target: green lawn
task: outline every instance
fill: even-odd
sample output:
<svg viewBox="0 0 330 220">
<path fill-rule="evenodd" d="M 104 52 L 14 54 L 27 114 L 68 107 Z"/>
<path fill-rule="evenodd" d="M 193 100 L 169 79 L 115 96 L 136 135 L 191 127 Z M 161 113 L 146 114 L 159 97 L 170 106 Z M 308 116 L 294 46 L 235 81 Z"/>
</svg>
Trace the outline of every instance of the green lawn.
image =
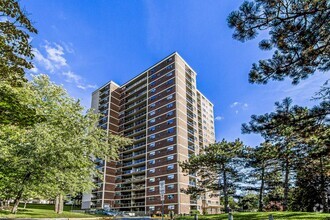
<svg viewBox="0 0 330 220">
<path fill-rule="evenodd" d="M 95 215 L 90 215 L 82 213 L 78 213 L 70 212 L 71 208 L 71 206 L 64 206 L 64 212 L 61 214 L 56 214 L 54 211 L 54 205 L 42 204 L 41 205 L 37 204 L 27 204 L 26 209 L 23 209 L 23 205 L 20 205 L 18 211 L 16 215 L 10 213 L 10 211 L 0 211 L 0 218 L 76 218 L 83 218 L 98 217 Z"/>
<path fill-rule="evenodd" d="M 234 220 L 268 220 L 269 213 L 270 214 L 274 215 L 274 220 L 330 220 L 330 214 L 319 213 L 297 212 L 248 212 L 246 213 L 233 213 Z M 221 214 L 217 215 L 211 215 L 201 216 L 203 215 L 198 216 L 198 220 L 228 220 L 228 214 Z M 192 220 L 193 218 L 194 217 L 189 217 L 185 216 L 187 217 L 181 217 L 178 219 L 187 220 Z"/>
</svg>

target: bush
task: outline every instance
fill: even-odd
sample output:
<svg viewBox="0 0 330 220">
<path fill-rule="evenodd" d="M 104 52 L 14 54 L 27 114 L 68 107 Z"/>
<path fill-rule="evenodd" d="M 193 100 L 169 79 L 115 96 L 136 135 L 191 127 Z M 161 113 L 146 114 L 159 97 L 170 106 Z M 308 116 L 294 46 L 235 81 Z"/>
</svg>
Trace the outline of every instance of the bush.
<svg viewBox="0 0 330 220">
<path fill-rule="evenodd" d="M 200 214 L 199 210 L 191 210 L 190 213 L 192 215 L 198 214 L 199 215 Z"/>
</svg>

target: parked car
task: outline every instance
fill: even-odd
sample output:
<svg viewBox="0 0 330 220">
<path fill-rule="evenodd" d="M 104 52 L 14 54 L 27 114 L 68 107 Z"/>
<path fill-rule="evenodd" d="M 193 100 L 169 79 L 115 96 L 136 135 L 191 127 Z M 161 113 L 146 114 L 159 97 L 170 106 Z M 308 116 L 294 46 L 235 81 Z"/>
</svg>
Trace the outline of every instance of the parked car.
<svg viewBox="0 0 330 220">
<path fill-rule="evenodd" d="M 99 209 L 97 210 L 96 210 L 95 214 L 105 215 L 110 216 L 115 216 L 119 213 L 113 210 Z"/>
</svg>

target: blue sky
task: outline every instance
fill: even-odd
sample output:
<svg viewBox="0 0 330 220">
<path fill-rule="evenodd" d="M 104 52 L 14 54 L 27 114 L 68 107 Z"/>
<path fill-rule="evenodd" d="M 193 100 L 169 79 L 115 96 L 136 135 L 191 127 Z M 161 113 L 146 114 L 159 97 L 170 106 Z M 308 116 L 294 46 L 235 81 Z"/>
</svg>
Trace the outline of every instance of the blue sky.
<svg viewBox="0 0 330 220">
<path fill-rule="evenodd" d="M 310 99 L 322 83 L 327 79 L 325 74 L 318 73 L 296 86 L 291 85 L 288 80 L 281 82 L 271 82 L 266 85 L 256 85 L 248 83 L 248 73 L 253 63 L 262 58 L 269 58 L 272 53 L 258 50 L 258 42 L 268 35 L 262 32 L 257 39 L 243 43 L 232 39 L 233 30 L 229 29 L 226 22 L 226 18 L 231 11 L 236 10 L 243 1 L 239 0 L 160 0 L 156 1 L 118 0 L 69 0 L 21 0 L 21 4 L 28 13 L 39 33 L 31 37 L 35 55 L 33 73 L 47 73 L 53 81 L 64 86 L 73 97 L 79 98 L 84 106 L 90 107 L 91 92 L 111 79 L 120 85 L 176 50 L 197 73 L 197 88 L 214 103 L 216 135 L 217 140 L 241 138 L 247 145 L 256 146 L 262 139 L 257 135 L 241 135 L 241 123 L 249 121 L 251 114 L 263 114 L 274 110 L 274 101 L 279 101 L 288 96 L 292 97 L 296 104 L 310 106 L 314 104 Z"/>
</svg>

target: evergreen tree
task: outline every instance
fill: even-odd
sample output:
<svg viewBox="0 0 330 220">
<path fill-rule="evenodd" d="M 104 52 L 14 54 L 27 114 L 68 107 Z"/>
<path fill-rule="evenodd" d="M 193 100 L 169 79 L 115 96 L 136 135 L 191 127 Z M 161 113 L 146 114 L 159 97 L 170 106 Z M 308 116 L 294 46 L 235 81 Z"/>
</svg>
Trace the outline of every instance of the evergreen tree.
<svg viewBox="0 0 330 220">
<path fill-rule="evenodd" d="M 290 77 L 293 84 L 297 84 L 302 79 L 304 79 L 318 71 L 323 72 L 329 71 L 330 67 L 330 2 L 327 0 L 298 0 L 284 1 L 262 0 L 245 1 L 237 11 L 232 12 L 228 17 L 228 25 L 235 30 L 233 37 L 243 42 L 255 38 L 260 31 L 268 30 L 269 39 L 262 40 L 258 46 L 263 50 L 268 50 L 275 49 L 273 58 L 265 60 L 260 60 L 258 65 L 254 63 L 249 75 L 249 81 L 253 83 L 260 83 L 264 84 L 271 80 L 282 80 L 286 77 Z"/>
<path fill-rule="evenodd" d="M 182 163 L 180 165 L 184 172 L 197 174 L 200 178 L 197 182 L 196 186 L 190 186 L 186 189 L 183 189 L 184 192 L 191 195 L 196 196 L 209 191 L 221 190 L 223 194 L 224 200 L 225 211 L 229 212 L 228 200 L 230 195 L 234 195 L 239 183 L 242 178 L 242 174 L 240 172 L 244 165 L 244 160 L 242 156 L 244 147 L 242 142 L 239 139 L 233 142 L 229 142 L 223 139 L 222 141 L 211 145 L 205 148 L 202 153 L 196 156 L 192 156 L 189 160 Z"/>
</svg>

